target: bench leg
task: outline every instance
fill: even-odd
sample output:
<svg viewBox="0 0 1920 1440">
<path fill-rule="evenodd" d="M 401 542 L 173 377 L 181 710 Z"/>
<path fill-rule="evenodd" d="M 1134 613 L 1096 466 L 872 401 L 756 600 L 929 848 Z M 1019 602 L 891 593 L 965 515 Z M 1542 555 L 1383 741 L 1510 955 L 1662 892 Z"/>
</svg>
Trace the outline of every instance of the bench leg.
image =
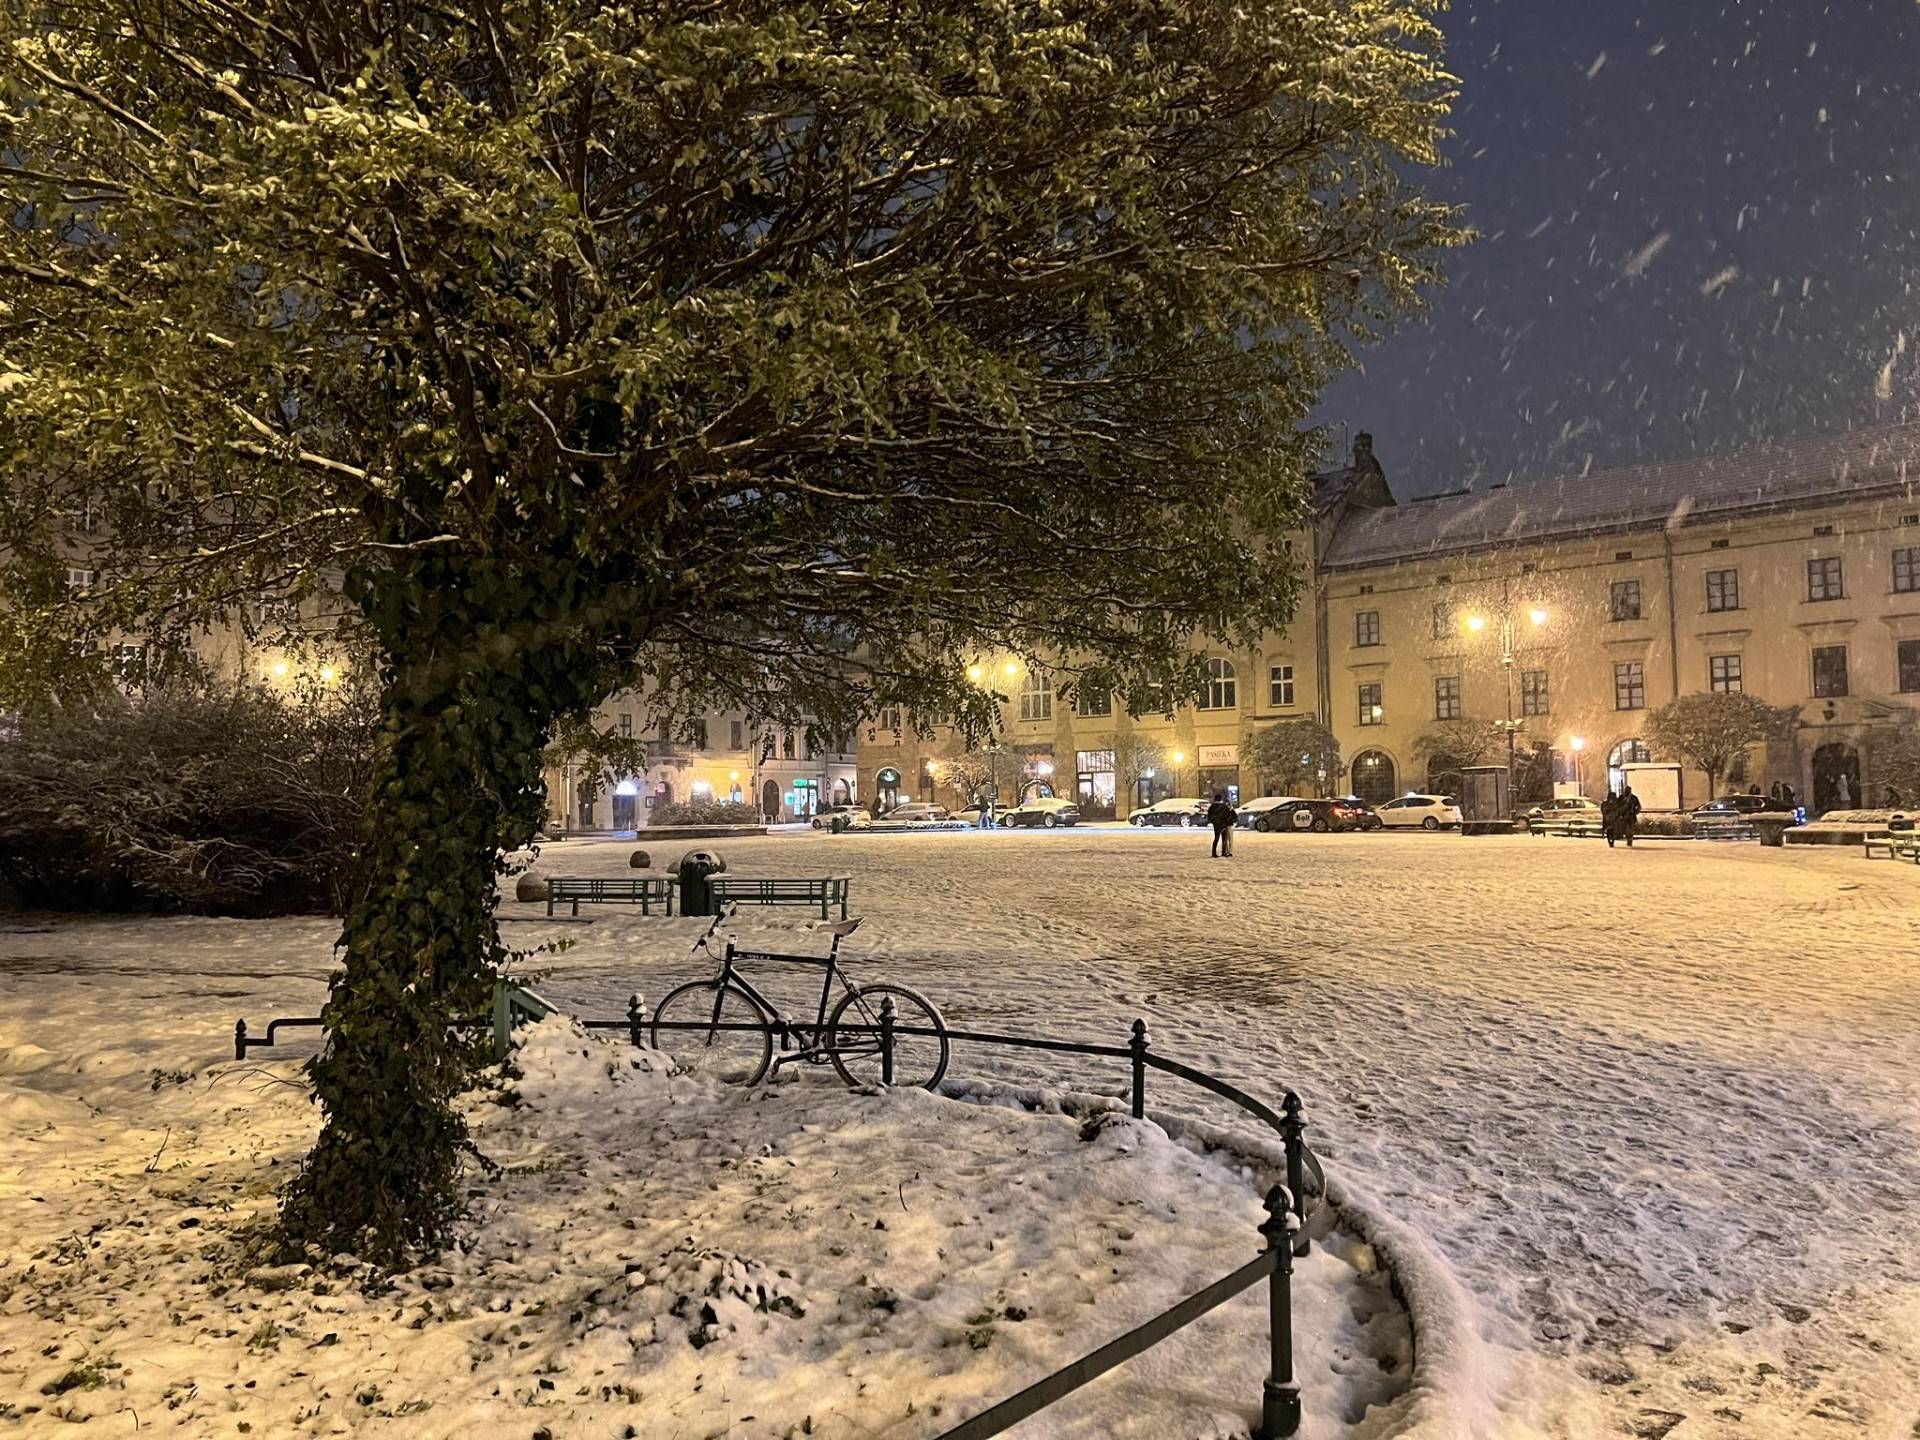
<svg viewBox="0 0 1920 1440">
<path fill-rule="evenodd" d="M 554 913 L 554 900 L 550 892 L 546 902 L 546 915 L 551 918 Z"/>
<path fill-rule="evenodd" d="M 574 918 L 578 918 L 579 912 L 580 900 L 576 897 L 572 902 L 572 909 L 571 913 Z"/>
</svg>

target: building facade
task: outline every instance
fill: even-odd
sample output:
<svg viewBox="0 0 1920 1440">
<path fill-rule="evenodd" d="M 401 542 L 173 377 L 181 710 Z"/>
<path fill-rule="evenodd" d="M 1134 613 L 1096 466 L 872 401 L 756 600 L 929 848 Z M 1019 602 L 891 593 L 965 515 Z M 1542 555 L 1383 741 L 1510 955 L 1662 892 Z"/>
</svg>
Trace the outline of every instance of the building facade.
<svg viewBox="0 0 1920 1440">
<path fill-rule="evenodd" d="M 548 769 L 547 788 L 549 823 L 571 831 L 632 831 L 646 828 L 653 813 L 666 805 L 728 801 L 748 805 L 771 824 L 809 820 L 827 805 L 859 803 L 859 776 L 852 737 L 827 738 L 809 726 L 788 727 L 754 720 L 743 712 L 714 712 L 674 725 L 649 711 L 644 694 L 626 693 L 604 703 L 595 713 L 596 729 L 643 741 L 646 759 L 644 768 L 628 774 L 596 777 L 590 785 L 568 765 Z"/>
<path fill-rule="evenodd" d="M 1114 813 L 1165 795 L 1278 793 L 1240 759 L 1248 734 L 1285 717 L 1318 717 L 1340 741 L 1343 772 L 1326 786 L 1374 801 L 1447 780 L 1423 742 L 1445 727 L 1511 739 L 1536 788 L 1573 787 L 1597 799 L 1629 764 L 1660 760 L 1646 731 L 1649 713 L 1679 695 L 1740 689 L 1798 713 L 1791 738 L 1754 748 L 1728 784 L 1788 783 L 1817 810 L 1880 801 L 1886 791 L 1877 756 L 1891 732 L 1920 718 L 1920 426 L 1900 426 L 1806 439 L 1652 465 L 1397 502 L 1365 434 L 1357 437 L 1349 466 L 1314 478 L 1314 521 L 1294 542 L 1311 567 L 1311 582 L 1294 625 L 1247 652 L 1209 652 L 1210 683 L 1201 704 L 1137 718 L 1103 696 L 1064 704 L 1044 668 L 997 656 L 975 662 L 1004 700 L 1002 730 L 989 756 L 999 803 L 1036 791 L 1077 796 L 1096 813 Z M 955 766 L 951 733 L 921 734 L 907 715 L 881 714 L 862 732 L 859 770 L 875 805 L 916 798 L 958 805 L 980 762 Z M 1680 804 L 1707 800 L 1705 774 L 1682 767 Z"/>
</svg>

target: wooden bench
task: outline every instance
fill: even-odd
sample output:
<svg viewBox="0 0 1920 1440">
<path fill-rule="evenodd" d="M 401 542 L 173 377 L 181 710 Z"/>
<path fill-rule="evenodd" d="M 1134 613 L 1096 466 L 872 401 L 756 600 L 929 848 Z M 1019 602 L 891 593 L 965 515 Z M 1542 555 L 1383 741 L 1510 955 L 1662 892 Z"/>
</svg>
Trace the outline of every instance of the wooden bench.
<svg viewBox="0 0 1920 1440">
<path fill-rule="evenodd" d="M 1758 832 L 1755 826 L 1742 815 L 1726 815 L 1705 818 L 1695 817 L 1693 821 L 1693 831 L 1696 836 L 1709 840 L 1744 840 L 1758 838 Z"/>
<path fill-rule="evenodd" d="M 1889 860 L 1896 858 L 1896 836 L 1889 830 L 1868 830 L 1864 835 L 1862 849 L 1864 858 L 1873 858 L 1877 850 L 1883 850 Z"/>
<path fill-rule="evenodd" d="M 555 877 L 548 880 L 547 915 L 553 916 L 556 904 L 571 904 L 573 915 L 578 916 L 580 904 L 626 903 L 640 905 L 644 914 L 649 914 L 656 904 L 663 905 L 665 915 L 672 916 L 677 880 L 670 877 L 653 876 L 649 877 Z"/>
<path fill-rule="evenodd" d="M 1920 865 L 1920 830 L 1908 829 L 1881 829 L 1867 831 L 1863 840 L 1863 858 L 1872 858 L 1876 850 L 1885 850 L 1888 859 L 1909 859 Z"/>
<path fill-rule="evenodd" d="M 708 882 L 714 901 L 768 905 L 800 905 L 818 909 L 822 919 L 829 919 L 831 906 L 838 905 L 841 920 L 848 917 L 850 877 L 845 875 L 816 878 L 765 878 L 739 877 L 725 874 L 712 877 Z"/>
</svg>

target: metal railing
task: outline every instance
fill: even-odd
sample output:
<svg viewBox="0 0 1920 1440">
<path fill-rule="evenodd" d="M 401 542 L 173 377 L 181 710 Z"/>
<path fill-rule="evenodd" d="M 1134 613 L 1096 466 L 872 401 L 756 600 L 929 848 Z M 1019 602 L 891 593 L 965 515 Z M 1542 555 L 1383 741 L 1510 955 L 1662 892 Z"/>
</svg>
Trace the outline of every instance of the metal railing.
<svg viewBox="0 0 1920 1440">
<path fill-rule="evenodd" d="M 1293 1368 L 1291 1288 L 1294 1259 L 1309 1254 L 1307 1190 L 1309 1176 L 1321 1201 L 1325 1195 L 1324 1170 L 1303 1137 L 1307 1124 L 1298 1094 L 1285 1091 L 1279 1112 L 1227 1082 L 1152 1051 L 1145 1020 L 1135 1019 L 1126 1045 L 1105 1045 L 1026 1036 L 897 1025 L 892 998 L 884 999 L 877 1026 L 839 1025 L 839 1032 L 879 1036 L 883 1082 L 891 1080 L 895 1040 L 902 1038 L 942 1038 L 951 1042 L 1123 1060 L 1130 1068 L 1129 1114 L 1145 1119 L 1148 1071 L 1163 1072 L 1235 1105 L 1273 1131 L 1281 1140 L 1287 1183 L 1270 1187 L 1264 1198 L 1265 1217 L 1257 1230 L 1260 1248 L 1251 1260 L 1133 1329 L 942 1433 L 937 1440 L 989 1440 L 1065 1397 L 1265 1280 L 1268 1285 L 1269 1365 L 1253 1440 L 1283 1440 L 1297 1433 L 1301 1418 L 1300 1392 Z M 497 982 L 491 1020 L 496 1057 L 505 1058 L 514 1025 L 558 1012 L 554 1005 L 521 986 Z M 634 1046 L 644 1048 L 652 1028 L 642 996 L 635 993 L 621 1019 L 575 1017 L 588 1030 L 625 1032 Z M 250 1036 L 244 1019 L 235 1024 L 236 1059 L 244 1059 L 250 1049 L 274 1045 L 279 1029 L 321 1026 L 318 1016 L 270 1020 L 264 1038 Z M 719 1025 L 726 1030 L 772 1029 L 784 1044 L 794 1038 L 783 1021 Z M 659 1030 L 712 1031 L 707 1022 L 658 1022 Z"/>
</svg>

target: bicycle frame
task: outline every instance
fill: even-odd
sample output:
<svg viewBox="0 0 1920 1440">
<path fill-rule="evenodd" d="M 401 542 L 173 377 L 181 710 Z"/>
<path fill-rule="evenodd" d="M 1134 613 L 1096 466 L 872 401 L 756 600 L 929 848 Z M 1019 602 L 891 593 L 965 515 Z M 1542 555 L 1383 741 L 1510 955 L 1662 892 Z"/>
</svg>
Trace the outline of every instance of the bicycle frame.
<svg viewBox="0 0 1920 1440">
<path fill-rule="evenodd" d="M 835 995 L 835 980 L 849 993 L 858 989 L 837 962 L 840 943 L 858 922 L 835 927 L 829 952 L 825 957 L 739 949 L 732 935 L 728 937 L 718 979 L 722 993 L 729 985 L 747 995 L 771 1020 L 780 1039 L 781 1053 L 772 1058 L 769 1074 L 776 1073 L 780 1065 L 790 1063 L 823 1063 L 829 1056 L 823 1042 L 829 1009 Z M 790 1018 L 737 968 L 739 964 L 749 962 L 769 962 L 822 967 L 824 972 L 815 1022 L 807 1023 Z M 796 1047 L 789 1052 L 789 1041 Z"/>
</svg>

